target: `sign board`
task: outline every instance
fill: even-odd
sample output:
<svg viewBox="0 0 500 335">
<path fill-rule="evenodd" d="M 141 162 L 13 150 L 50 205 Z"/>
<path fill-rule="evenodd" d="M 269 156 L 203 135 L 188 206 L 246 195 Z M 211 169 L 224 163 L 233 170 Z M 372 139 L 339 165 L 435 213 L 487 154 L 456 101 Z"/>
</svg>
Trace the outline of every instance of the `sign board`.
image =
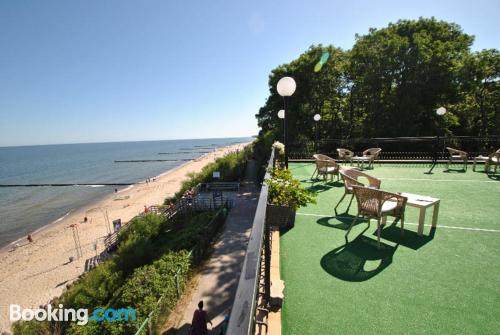
<svg viewBox="0 0 500 335">
<path fill-rule="evenodd" d="M 219 171 L 215 171 L 214 170 L 213 175 L 214 180 L 215 178 L 219 179 L 220 177 L 220 172 Z"/>
</svg>

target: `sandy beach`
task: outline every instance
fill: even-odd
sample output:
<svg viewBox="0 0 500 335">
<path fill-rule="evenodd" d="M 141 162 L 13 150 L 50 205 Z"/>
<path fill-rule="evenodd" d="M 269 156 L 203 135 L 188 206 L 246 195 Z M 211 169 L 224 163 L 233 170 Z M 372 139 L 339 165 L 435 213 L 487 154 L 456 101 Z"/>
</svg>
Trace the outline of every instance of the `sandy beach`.
<svg viewBox="0 0 500 335">
<path fill-rule="evenodd" d="M 126 222 L 144 210 L 144 205 L 149 206 L 162 203 L 166 197 L 171 196 L 180 188 L 181 182 L 187 178 L 187 174 L 191 172 L 198 172 L 207 164 L 229 152 L 243 147 L 247 144 L 239 144 L 221 148 L 196 160 L 190 161 L 153 179 L 148 183 L 142 182 L 120 191 L 118 195 L 128 199 L 120 200 L 113 199 L 116 194 L 111 194 L 97 202 L 72 212 L 61 220 L 44 228 L 32 235 L 34 241 L 30 244 L 25 238 L 18 242 L 19 247 L 15 248 L 11 246 L 0 251 L 0 268 L 2 272 L 0 279 L 0 331 L 9 331 L 10 325 L 8 313 L 10 304 L 17 304 L 25 308 L 32 308 L 47 304 L 51 299 L 61 294 L 67 285 L 77 279 L 85 270 L 86 260 L 93 257 L 104 249 L 103 239 L 108 233 L 104 216 L 107 211 L 110 222 L 116 219 Z M 69 263 L 69 258 L 77 256 L 71 225 L 76 225 L 81 245 L 83 256 Z M 88 220 L 85 224 L 83 220 L 85 216 Z"/>
</svg>

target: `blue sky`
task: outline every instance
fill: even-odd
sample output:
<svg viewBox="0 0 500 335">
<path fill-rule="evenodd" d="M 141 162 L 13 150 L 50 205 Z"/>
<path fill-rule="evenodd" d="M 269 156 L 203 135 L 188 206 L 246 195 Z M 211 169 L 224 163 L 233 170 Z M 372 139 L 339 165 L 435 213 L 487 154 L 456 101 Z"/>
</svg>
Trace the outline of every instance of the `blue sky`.
<svg viewBox="0 0 500 335">
<path fill-rule="evenodd" d="M 111 0 L 51 1 L 0 0 L 0 146 L 15 145 L 192 138 L 249 136 L 258 132 L 254 115 L 264 103 L 268 93 L 267 83 L 269 72 L 278 65 L 295 59 L 312 44 L 331 44 L 347 49 L 353 46 L 355 33 L 365 34 L 370 27 L 379 28 L 397 20 L 431 16 L 461 25 L 465 32 L 476 36 L 473 50 L 499 48 L 500 34 L 499 24 L 500 1 L 346 1 L 193 1 L 155 0 L 137 1 Z"/>
</svg>

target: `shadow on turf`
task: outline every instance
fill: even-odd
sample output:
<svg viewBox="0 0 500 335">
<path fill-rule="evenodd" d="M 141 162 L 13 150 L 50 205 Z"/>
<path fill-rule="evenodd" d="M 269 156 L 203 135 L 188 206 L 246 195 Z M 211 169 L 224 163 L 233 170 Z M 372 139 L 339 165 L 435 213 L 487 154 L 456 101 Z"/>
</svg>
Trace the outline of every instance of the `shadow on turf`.
<svg viewBox="0 0 500 335">
<path fill-rule="evenodd" d="M 417 250 L 429 242 L 434 238 L 436 228 L 431 228 L 429 235 L 425 235 L 419 236 L 415 231 L 404 230 L 404 236 L 401 236 L 401 227 L 394 225 L 393 225 L 381 230 L 381 238 L 411 249 Z M 378 233 L 375 231 L 373 235 L 376 237 Z"/>
<path fill-rule="evenodd" d="M 337 181 L 334 182 L 332 181 L 324 183 L 314 183 L 310 186 L 305 189 L 311 192 L 318 193 L 322 192 L 327 191 L 334 187 L 340 187 L 344 185 L 341 182 Z"/>
<path fill-rule="evenodd" d="M 488 176 L 488 178 L 493 180 L 500 181 L 500 175 L 490 174 L 486 175 Z"/>
<path fill-rule="evenodd" d="M 355 240 L 347 243 L 340 247 L 334 249 L 323 256 L 320 262 L 323 269 L 329 274 L 337 278 L 345 281 L 358 282 L 365 281 L 377 275 L 392 263 L 393 256 L 398 246 L 392 246 L 382 243 L 380 245 L 380 250 L 377 246 L 377 241 L 369 238 L 363 235 L 359 235 Z"/>
<path fill-rule="evenodd" d="M 468 172 L 466 170 L 462 168 L 463 169 L 455 169 L 451 168 L 453 169 L 446 169 L 442 172 L 445 173 L 464 173 Z"/>
<path fill-rule="evenodd" d="M 316 222 L 320 225 L 327 227 L 339 229 L 343 230 L 347 230 L 354 219 L 355 216 L 351 215 L 347 213 L 343 213 L 343 214 L 335 216 L 329 217 L 323 217 L 317 220 Z M 367 223 L 367 220 L 363 218 L 359 218 L 356 223 L 356 225 L 363 223 Z"/>
</svg>

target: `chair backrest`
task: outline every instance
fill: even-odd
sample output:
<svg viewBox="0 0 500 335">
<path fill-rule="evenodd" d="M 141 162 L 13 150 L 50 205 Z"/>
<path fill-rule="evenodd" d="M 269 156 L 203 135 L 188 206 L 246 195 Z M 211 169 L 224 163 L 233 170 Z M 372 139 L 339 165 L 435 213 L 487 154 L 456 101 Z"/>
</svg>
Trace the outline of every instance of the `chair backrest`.
<svg viewBox="0 0 500 335">
<path fill-rule="evenodd" d="M 318 171 L 318 172 L 322 172 L 328 167 L 329 161 L 318 159 L 315 160 L 316 167 Z"/>
<path fill-rule="evenodd" d="M 381 208 L 383 203 L 383 191 L 376 189 L 355 185 L 353 188 L 353 193 L 356 198 L 358 206 L 358 212 L 363 214 L 372 216 L 379 217 L 381 212 Z"/>
<path fill-rule="evenodd" d="M 364 172 L 357 169 L 351 168 L 353 169 L 345 169 L 343 172 L 346 176 L 352 179 L 355 179 L 361 186 L 365 185 L 359 181 L 359 177 L 363 177 L 367 179 L 369 184 L 369 187 L 379 189 L 381 184 L 381 180 L 369 175 Z"/>
<path fill-rule="evenodd" d="M 326 155 L 322 154 L 315 154 L 312 156 L 316 159 L 325 160 L 334 161 L 335 163 L 335 159 L 332 158 Z"/>
<path fill-rule="evenodd" d="M 398 215 L 404 212 L 407 201 L 407 198 L 402 196 L 398 194 L 388 192 L 377 189 L 354 185 L 353 188 L 353 192 L 357 200 L 358 206 L 358 212 L 367 215 L 376 217 L 380 217 L 382 212 L 382 207 L 385 201 L 390 199 L 396 202 L 394 210 Z"/>
<path fill-rule="evenodd" d="M 378 157 L 382 149 L 380 148 L 370 148 L 364 151 L 363 152 L 363 156 L 370 156 L 371 159 L 378 159 Z"/>
<path fill-rule="evenodd" d="M 364 177 L 368 180 L 370 189 L 371 188 L 379 189 L 381 182 L 380 180 L 365 173 L 356 169 L 344 169 L 340 170 L 340 174 L 344 182 L 345 192 L 348 193 L 352 193 L 353 186 L 366 186 L 357 179 L 360 177 Z"/>
<path fill-rule="evenodd" d="M 352 158 L 354 155 L 355 154 L 351 151 L 347 149 L 343 148 L 338 148 L 337 150 L 339 158 L 339 159 Z"/>
<path fill-rule="evenodd" d="M 496 163 L 500 162 L 500 149 L 496 151 L 497 152 L 491 153 L 488 157 L 490 162 Z"/>
<path fill-rule="evenodd" d="M 449 152 L 450 156 L 453 155 L 458 155 L 463 158 L 467 158 L 468 154 L 466 152 L 456 149 L 450 147 L 446 147 L 446 148 Z"/>
</svg>

